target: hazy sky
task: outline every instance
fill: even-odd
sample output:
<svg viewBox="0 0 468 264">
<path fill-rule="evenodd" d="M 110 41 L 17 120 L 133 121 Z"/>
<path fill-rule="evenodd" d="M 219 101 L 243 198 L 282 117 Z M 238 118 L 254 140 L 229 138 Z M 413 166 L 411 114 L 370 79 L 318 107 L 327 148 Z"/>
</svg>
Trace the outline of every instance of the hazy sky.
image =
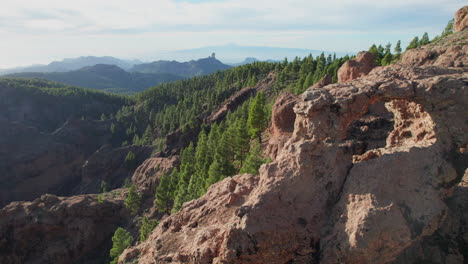
<svg viewBox="0 0 468 264">
<path fill-rule="evenodd" d="M 373 43 L 394 43 L 400 38 L 405 44 L 415 35 L 420 35 L 427 31 L 431 37 L 441 32 L 456 10 L 465 4 L 467 0 L 261 0 L 79 0 L 75 1 L 59 0 L 1 0 L 0 15 L 0 68 L 38 63 L 46 63 L 68 57 L 87 55 L 102 56 L 106 55 L 124 58 L 138 58 L 144 60 L 162 50 L 176 50 L 235 43 L 239 45 L 302 48 L 333 51 L 357 51 L 366 49 Z"/>
</svg>

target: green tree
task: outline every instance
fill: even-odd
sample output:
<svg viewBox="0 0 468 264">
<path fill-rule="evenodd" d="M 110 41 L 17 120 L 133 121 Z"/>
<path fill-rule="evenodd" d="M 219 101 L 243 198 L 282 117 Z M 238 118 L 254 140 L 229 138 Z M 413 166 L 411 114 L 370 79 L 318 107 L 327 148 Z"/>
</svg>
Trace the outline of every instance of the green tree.
<svg viewBox="0 0 468 264">
<path fill-rule="evenodd" d="M 258 174 L 258 170 L 262 164 L 263 164 L 267 161 L 266 158 L 264 158 L 261 146 L 258 140 L 254 140 L 254 141 L 247 157 L 244 165 L 240 171 L 240 173 L 247 173 L 254 174 L 254 175 Z"/>
<path fill-rule="evenodd" d="M 161 178 L 159 184 L 156 189 L 155 199 L 154 203 L 157 208 L 159 212 L 164 212 L 168 214 L 170 213 L 170 202 L 171 198 L 170 187 L 170 180 L 168 176 L 164 173 Z"/>
<path fill-rule="evenodd" d="M 261 132 L 265 129 L 267 124 L 267 120 L 265 108 L 266 100 L 264 93 L 258 92 L 251 106 L 248 117 L 247 124 L 249 128 L 249 133 L 253 139 L 253 137 L 257 137 L 261 142 Z"/>
<path fill-rule="evenodd" d="M 118 260 L 118 258 L 124 250 L 132 244 L 133 238 L 129 232 L 124 229 L 120 227 L 118 227 L 114 234 L 112 238 L 113 245 L 110 251 L 110 256 L 112 259 L 110 263 L 112 264 L 116 264 Z"/>
<path fill-rule="evenodd" d="M 139 143 L 142 145 L 151 145 L 153 140 L 153 136 L 152 129 L 150 125 L 149 124 L 146 128 L 144 133 L 141 138 Z"/>
<path fill-rule="evenodd" d="M 394 51 L 397 56 L 399 56 L 401 54 L 402 50 L 401 46 L 401 42 L 402 41 L 398 40 L 395 46 Z"/>
<path fill-rule="evenodd" d="M 131 151 L 129 151 L 126 156 L 126 157 L 124 161 L 125 167 L 128 169 L 134 169 L 137 165 L 136 155 Z"/>
<path fill-rule="evenodd" d="M 131 214 L 136 215 L 138 212 L 140 208 L 141 196 L 136 190 L 136 188 L 134 184 L 133 183 L 130 187 L 125 203 L 126 208 L 130 210 Z"/>
<path fill-rule="evenodd" d="M 141 225 L 140 230 L 140 241 L 145 241 L 150 233 L 151 233 L 158 224 L 158 221 L 154 220 L 150 221 L 146 216 L 143 216 Z"/>
<path fill-rule="evenodd" d="M 390 65 L 392 61 L 393 57 L 391 53 L 389 52 L 387 53 L 386 53 L 381 62 L 381 65 L 386 66 L 386 65 Z"/>
<path fill-rule="evenodd" d="M 107 192 L 107 185 L 106 181 L 103 180 L 101 181 L 100 190 L 102 193 Z"/>
<path fill-rule="evenodd" d="M 430 42 L 429 36 L 427 32 L 425 32 L 422 37 L 419 43 L 419 46 L 421 46 L 429 44 Z"/>
<path fill-rule="evenodd" d="M 419 46 L 419 39 L 417 36 L 413 38 L 412 41 L 411 41 L 406 49 L 407 50 L 411 49 L 416 48 Z"/>
<path fill-rule="evenodd" d="M 449 35 L 453 33 L 453 28 L 454 20 L 452 20 L 454 19 L 450 20 L 444 30 L 441 35 L 441 37 L 444 37 Z"/>
<path fill-rule="evenodd" d="M 102 121 L 107 119 L 106 115 L 104 114 L 106 113 L 102 113 L 100 119 Z"/>
</svg>

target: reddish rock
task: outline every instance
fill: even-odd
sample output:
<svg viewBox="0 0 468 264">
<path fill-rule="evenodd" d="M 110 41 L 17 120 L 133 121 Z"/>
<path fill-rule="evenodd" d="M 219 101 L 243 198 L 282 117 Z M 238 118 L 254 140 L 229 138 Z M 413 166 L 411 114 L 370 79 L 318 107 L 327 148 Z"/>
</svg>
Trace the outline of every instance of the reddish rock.
<svg viewBox="0 0 468 264">
<path fill-rule="evenodd" d="M 286 142 L 291 136 L 294 129 L 294 124 L 296 116 L 293 109 L 295 105 L 299 98 L 296 96 L 288 93 L 284 93 L 276 99 L 275 103 L 272 107 L 272 123 L 270 129 L 269 128 L 270 133 L 269 144 L 268 144 L 266 152 L 270 157 L 275 158 L 279 149 L 281 149 Z"/>
<path fill-rule="evenodd" d="M 466 147 L 468 126 L 466 120 L 468 81 L 466 68 L 446 68 L 435 66 L 392 65 L 377 68 L 365 76 L 349 83 L 329 85 L 324 88 L 307 90 L 294 105 L 295 123 L 291 137 L 278 152 L 274 161 L 261 167 L 259 176 L 241 175 L 226 179 L 212 186 L 202 198 L 184 204 L 180 212 L 167 218 L 155 229 L 146 242 L 126 250 L 120 258 L 119 263 L 133 262 L 138 258 L 138 263 L 381 263 L 401 262 L 411 254 L 428 258 L 428 253 L 418 252 L 417 246 L 448 228 L 447 221 L 458 221 L 460 215 L 450 215 L 449 198 L 460 199 L 454 192 L 467 167 Z M 466 243 L 458 239 L 450 240 L 450 251 L 444 250 L 446 244 L 435 244 L 443 258 L 461 261 Z M 279 121 L 277 128 L 282 132 L 283 126 Z M 384 138 L 378 137 L 378 133 L 385 134 Z"/>
<path fill-rule="evenodd" d="M 256 92 L 255 88 L 251 87 L 245 87 L 230 97 L 219 107 L 209 116 L 205 119 L 205 123 L 211 124 L 223 121 L 229 111 L 233 111 L 239 106 L 253 94 Z"/>
<path fill-rule="evenodd" d="M 146 160 L 136 170 L 132 177 L 132 181 L 140 192 L 145 195 L 150 196 L 154 196 L 156 188 L 159 183 L 160 179 L 164 173 L 169 174 L 180 164 L 180 157 L 176 155 L 167 158 L 163 157 L 153 157 Z"/>
<path fill-rule="evenodd" d="M 11 203 L 0 210 L 0 263 L 11 264 L 36 263 L 101 263 L 108 255 L 111 244 L 111 238 L 115 230 L 128 215 L 124 205 L 124 194 L 117 191 L 105 194 L 102 204 L 98 202 L 96 195 L 85 195 L 69 197 L 59 197 L 52 195 L 43 195 L 39 198 L 31 202 L 15 202 Z"/>
<path fill-rule="evenodd" d="M 414 66 L 433 65 L 443 67 L 466 67 L 468 64 L 468 58 L 464 55 L 468 53 L 468 45 L 466 45 L 466 32 L 461 32 L 452 34 L 444 38 L 439 40 L 435 43 L 406 51 L 402 56 L 400 63 L 405 65 Z"/>
<path fill-rule="evenodd" d="M 322 88 L 323 87 L 332 83 L 332 77 L 328 74 L 326 74 L 322 79 L 309 88 L 308 89 Z"/>
<path fill-rule="evenodd" d="M 464 6 L 464 7 L 458 10 L 455 14 L 455 18 L 453 28 L 455 32 L 459 32 L 462 31 L 468 27 L 468 6 Z"/>
<path fill-rule="evenodd" d="M 269 95 L 273 90 L 273 86 L 275 81 L 275 74 L 271 71 L 266 77 L 261 80 L 253 87 L 246 87 L 237 92 L 233 95 L 229 97 L 226 101 L 210 114 L 204 121 L 205 123 L 210 124 L 216 123 L 222 121 L 226 116 L 229 111 L 233 112 L 237 107 L 241 105 L 248 99 L 257 92 L 264 92 Z"/>
<path fill-rule="evenodd" d="M 338 82 L 341 83 L 348 82 L 363 76 L 367 75 L 375 66 L 374 61 L 375 57 L 372 53 L 363 51 L 359 53 L 355 59 L 347 61 L 341 66 L 337 73 L 338 78 Z"/>
</svg>

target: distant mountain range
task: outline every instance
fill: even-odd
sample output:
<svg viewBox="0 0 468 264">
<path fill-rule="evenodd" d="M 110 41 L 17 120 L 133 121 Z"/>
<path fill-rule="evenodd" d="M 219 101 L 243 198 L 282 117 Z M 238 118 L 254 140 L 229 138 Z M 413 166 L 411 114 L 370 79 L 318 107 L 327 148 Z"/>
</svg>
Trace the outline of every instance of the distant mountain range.
<svg viewBox="0 0 468 264">
<path fill-rule="evenodd" d="M 262 61 L 254 57 L 248 57 L 244 59 L 245 60 L 239 63 L 229 63 L 230 66 L 238 66 L 252 63 Z M 280 60 L 275 60 L 274 60 L 269 59 L 264 61 L 268 62 L 277 62 Z"/>
<path fill-rule="evenodd" d="M 231 66 L 224 64 L 215 58 L 214 54 L 207 58 L 196 60 L 192 60 L 187 62 L 167 61 L 162 60 L 149 63 L 140 64 L 136 65 L 129 70 L 130 72 L 149 73 L 167 73 L 177 75 L 184 77 L 188 77 L 204 75 L 209 74 L 215 72 L 219 70 L 223 70 L 231 68 Z"/>
<path fill-rule="evenodd" d="M 23 72 L 65 72 L 72 71 L 80 69 L 84 67 L 91 66 L 98 64 L 102 64 L 115 65 L 125 70 L 127 70 L 137 64 L 143 63 L 139 60 L 125 60 L 112 57 L 108 56 L 101 57 L 89 56 L 83 56 L 76 58 L 67 58 L 60 61 L 54 61 L 46 65 L 35 65 L 23 67 L 19 67 L 8 69 L 0 69 L 0 75 Z"/>
<path fill-rule="evenodd" d="M 97 65 L 85 67 L 77 70 L 66 72 L 53 72 L 49 73 L 45 72 L 32 72 L 18 73 L 6 75 L 8 77 L 33 78 L 38 78 L 62 83 L 77 86 L 107 91 L 117 93 L 132 93 L 142 91 L 152 86 L 155 86 L 161 83 L 175 81 L 183 78 L 182 76 L 166 73 L 150 73 L 128 72 L 117 66 L 104 64 L 97 64 Z"/>
<path fill-rule="evenodd" d="M 277 61 L 285 58 L 292 59 L 296 57 L 305 57 L 311 54 L 315 57 L 319 55 L 323 52 L 327 55 L 335 52 L 333 52 L 309 49 L 289 48 L 277 47 L 253 46 L 242 46 L 234 44 L 230 44 L 226 45 L 204 47 L 193 49 L 162 52 L 156 52 L 151 55 L 160 60 L 170 60 L 187 61 L 196 58 L 200 58 L 206 56 L 206 54 L 216 53 L 218 59 L 227 64 L 233 65 L 238 63 L 246 58 L 253 57 L 261 61 L 272 60 Z M 340 57 L 346 55 L 350 55 L 355 54 L 350 52 L 336 52 L 336 56 Z"/>
<path fill-rule="evenodd" d="M 58 68 L 57 72 L 20 72 L 4 75 L 8 77 L 27 78 L 38 78 L 62 83 L 77 86 L 107 91 L 117 93 L 133 93 L 138 92 L 165 82 L 170 82 L 190 77 L 203 75 L 230 68 L 231 66 L 223 64 L 213 56 L 210 57 L 181 63 L 176 61 L 157 61 L 150 63 L 137 64 L 130 68 L 128 68 L 129 64 L 126 63 L 127 71 L 116 65 L 106 64 L 97 64 L 90 66 L 83 67 L 77 70 L 65 71 L 66 67 L 71 65 L 69 62 L 75 59 L 66 59 L 61 62 L 66 62 L 64 68 L 59 68 L 60 62 L 48 64 Z M 122 62 L 124 61 L 110 57 L 105 60 L 115 62 Z M 28 69 L 47 69 L 29 67 Z M 83 62 L 83 60 L 79 59 L 75 62 Z M 86 60 L 92 62 L 96 60 Z M 79 57 L 82 58 L 90 58 L 88 57 Z"/>
</svg>

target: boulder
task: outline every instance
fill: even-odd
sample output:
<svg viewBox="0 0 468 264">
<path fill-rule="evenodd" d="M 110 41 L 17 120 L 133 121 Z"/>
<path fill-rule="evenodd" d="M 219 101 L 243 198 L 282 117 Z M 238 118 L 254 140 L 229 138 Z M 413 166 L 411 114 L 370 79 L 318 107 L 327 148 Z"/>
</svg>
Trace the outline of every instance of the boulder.
<svg viewBox="0 0 468 264">
<path fill-rule="evenodd" d="M 375 66 L 374 61 L 375 57 L 372 53 L 363 51 L 358 54 L 355 59 L 347 61 L 341 66 L 337 73 L 338 78 L 338 82 L 341 83 L 348 82 L 363 76 L 367 75 Z"/>
<path fill-rule="evenodd" d="M 460 32 L 467 28 L 468 26 L 468 6 L 464 6 L 464 7 L 458 10 L 455 14 L 455 16 L 453 28 L 455 32 Z"/>
</svg>

